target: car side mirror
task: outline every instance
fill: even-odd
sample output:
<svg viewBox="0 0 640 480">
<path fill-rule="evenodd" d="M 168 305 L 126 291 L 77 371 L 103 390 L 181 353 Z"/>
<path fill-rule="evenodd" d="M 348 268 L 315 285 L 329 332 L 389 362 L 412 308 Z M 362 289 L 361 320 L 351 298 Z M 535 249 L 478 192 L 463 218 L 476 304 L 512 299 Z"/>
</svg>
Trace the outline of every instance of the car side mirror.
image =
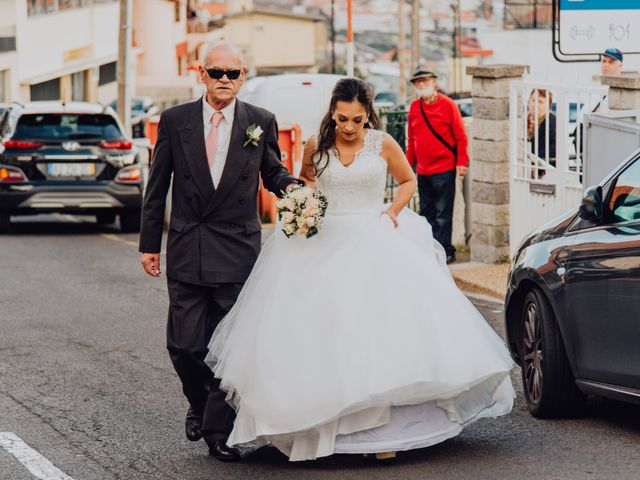
<svg viewBox="0 0 640 480">
<path fill-rule="evenodd" d="M 602 186 L 591 186 L 585 192 L 579 210 L 579 216 L 584 220 L 600 222 L 601 221 L 603 214 Z"/>
</svg>

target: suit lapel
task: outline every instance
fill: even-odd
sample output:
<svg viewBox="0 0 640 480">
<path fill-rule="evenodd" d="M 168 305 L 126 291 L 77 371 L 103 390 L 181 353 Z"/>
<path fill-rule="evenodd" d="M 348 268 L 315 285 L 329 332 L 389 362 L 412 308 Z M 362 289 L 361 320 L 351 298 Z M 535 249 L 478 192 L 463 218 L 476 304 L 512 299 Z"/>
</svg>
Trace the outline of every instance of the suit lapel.
<svg viewBox="0 0 640 480">
<path fill-rule="evenodd" d="M 230 142 L 223 172 L 217 188 L 208 205 L 205 210 L 205 214 L 210 212 L 225 198 L 236 182 L 243 170 L 247 160 L 252 151 L 256 147 L 249 145 L 243 148 L 243 145 L 246 140 L 246 131 L 250 124 L 249 112 L 245 104 L 237 99 L 235 109 L 234 120 L 230 138 Z"/>
<path fill-rule="evenodd" d="M 208 163 L 204 138 L 203 108 L 202 99 L 194 103 L 191 113 L 184 126 L 180 131 L 180 136 L 186 163 L 197 186 L 206 201 L 210 200 L 214 193 L 214 187 L 209 168 Z"/>
</svg>

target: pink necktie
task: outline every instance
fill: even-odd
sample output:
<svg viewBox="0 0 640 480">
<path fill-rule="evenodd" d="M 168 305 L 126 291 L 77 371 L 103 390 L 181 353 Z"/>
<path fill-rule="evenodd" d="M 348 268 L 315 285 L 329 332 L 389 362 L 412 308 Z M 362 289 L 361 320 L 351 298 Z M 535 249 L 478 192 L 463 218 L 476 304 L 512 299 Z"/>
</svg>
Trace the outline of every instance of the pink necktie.
<svg viewBox="0 0 640 480">
<path fill-rule="evenodd" d="M 207 136 L 205 144 L 206 146 L 206 152 L 208 160 L 209 169 L 211 169 L 215 158 L 217 143 L 218 129 L 219 123 L 223 120 L 224 116 L 221 111 L 215 111 L 211 118 L 211 128 Z"/>
</svg>

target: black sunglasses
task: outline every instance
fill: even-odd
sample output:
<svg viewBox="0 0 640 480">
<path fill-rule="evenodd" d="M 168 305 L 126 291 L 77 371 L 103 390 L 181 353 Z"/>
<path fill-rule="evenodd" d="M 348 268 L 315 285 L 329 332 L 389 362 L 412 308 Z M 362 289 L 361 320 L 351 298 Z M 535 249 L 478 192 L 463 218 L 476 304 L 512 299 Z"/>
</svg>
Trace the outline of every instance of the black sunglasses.
<svg viewBox="0 0 640 480">
<path fill-rule="evenodd" d="M 241 74 L 241 70 L 239 69 L 226 70 L 217 68 L 204 68 L 211 79 L 219 80 L 226 75 L 229 80 L 234 80 L 238 79 Z"/>
</svg>

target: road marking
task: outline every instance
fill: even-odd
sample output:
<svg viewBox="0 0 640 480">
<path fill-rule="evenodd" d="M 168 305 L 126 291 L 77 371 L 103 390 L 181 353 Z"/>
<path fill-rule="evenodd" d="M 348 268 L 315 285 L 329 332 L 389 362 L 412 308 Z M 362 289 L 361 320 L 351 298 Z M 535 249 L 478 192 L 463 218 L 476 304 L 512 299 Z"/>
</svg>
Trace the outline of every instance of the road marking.
<svg viewBox="0 0 640 480">
<path fill-rule="evenodd" d="M 135 246 L 137 247 L 139 243 L 128 240 L 125 240 L 118 236 L 114 234 L 108 233 L 102 233 L 101 236 L 106 239 L 109 240 L 122 242 L 128 245 Z"/>
<path fill-rule="evenodd" d="M 30 471 L 32 475 L 42 480 L 74 480 L 57 468 L 48 460 L 38 452 L 30 447 L 25 442 L 12 432 L 0 432 L 0 444 L 6 451 L 12 455 Z"/>
</svg>

